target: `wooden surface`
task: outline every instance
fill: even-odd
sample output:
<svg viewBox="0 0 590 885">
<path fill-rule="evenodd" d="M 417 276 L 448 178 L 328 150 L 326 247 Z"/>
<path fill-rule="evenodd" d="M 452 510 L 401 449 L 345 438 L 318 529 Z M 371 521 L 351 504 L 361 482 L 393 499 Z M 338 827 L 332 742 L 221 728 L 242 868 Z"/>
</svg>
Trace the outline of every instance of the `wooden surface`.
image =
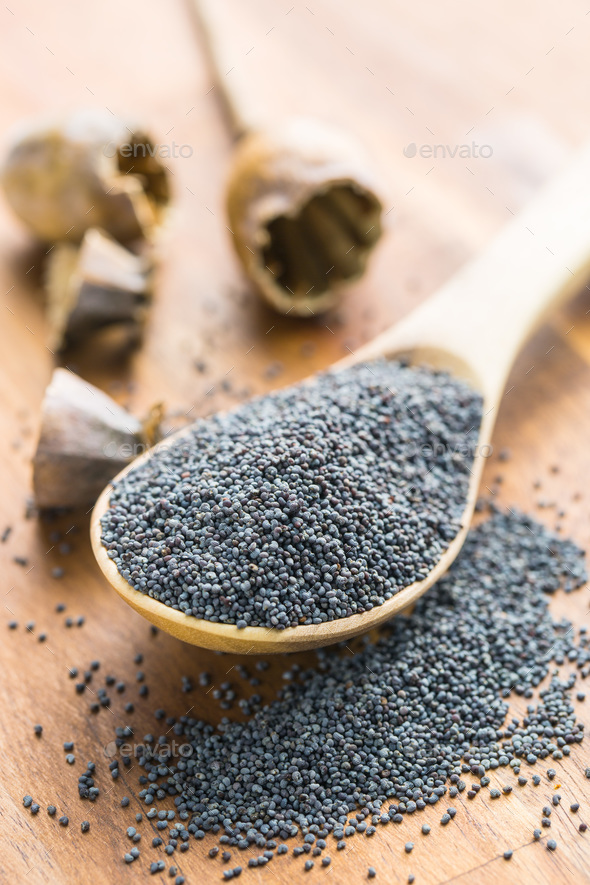
<svg viewBox="0 0 590 885">
<path fill-rule="evenodd" d="M 96 351 L 68 355 L 67 364 L 140 414 L 160 398 L 184 420 L 305 376 L 359 347 L 428 295 L 498 230 L 589 133 L 586 105 L 590 17 L 579 2 L 547 3 L 414 3 L 374 0 L 345 6 L 333 0 L 300 4 L 229 0 L 237 69 L 272 109 L 314 113 L 361 132 L 389 184 L 391 231 L 377 254 L 369 277 L 331 314 L 310 324 L 277 317 L 257 304 L 240 277 L 225 232 L 220 191 L 230 149 L 183 5 L 142 0 L 42 4 L 23 0 L 0 9 L 0 133 L 25 113 L 95 104 L 145 119 L 160 143 L 191 144 L 192 158 L 170 160 L 177 203 L 162 249 L 157 301 L 144 347 L 126 363 Z M 128 869 L 121 860 L 129 844 L 124 832 L 138 806 L 137 769 L 111 782 L 104 753 L 116 725 L 125 725 L 124 702 L 137 704 L 131 719 L 137 734 L 159 733 L 154 708 L 217 720 L 222 712 L 205 688 L 182 694 L 180 677 L 210 670 L 216 682 L 230 678 L 237 658 L 198 651 L 162 634 L 152 638 L 148 625 L 109 590 L 90 554 L 87 516 L 78 513 L 53 524 L 25 518 L 39 404 L 54 363 L 46 347 L 40 282 L 42 254 L 0 204 L 0 401 L 2 405 L 0 530 L 13 526 L 2 552 L 0 722 L 0 881 L 54 883 L 142 881 L 158 853 L 149 847 L 151 827 L 143 821 L 142 859 Z M 419 883 L 572 882 L 590 879 L 590 835 L 576 832 L 579 819 L 590 823 L 590 782 L 582 776 L 590 755 L 584 743 L 558 769 L 557 780 L 515 790 L 498 801 L 456 799 L 457 817 L 446 829 L 439 827 L 440 806 L 372 837 L 349 840 L 346 852 L 332 852 L 332 868 L 303 874 L 302 859 L 276 859 L 263 870 L 245 870 L 242 881 L 316 882 L 323 876 L 338 884 L 364 880 L 369 862 L 378 870 L 377 882 L 406 882 L 411 871 Z M 504 504 L 517 505 L 590 546 L 590 504 L 586 480 L 590 406 L 590 324 L 587 299 L 582 295 L 541 330 L 518 360 L 507 385 L 483 482 Z M 93 658 L 102 661 L 91 687 L 94 691 L 109 671 L 128 683 L 124 695 L 111 691 L 112 711 L 88 714 L 88 698 L 76 694 L 67 668 L 86 669 Z M 493 158 L 432 160 L 402 155 L 406 144 L 462 144 L 472 140 L 493 146 Z M 190 882 L 220 880 L 222 863 L 206 858 L 207 840 L 174 859 Z M 532 832 L 557 783 L 564 800 L 552 815 L 556 853 L 532 842 Z M 587 589 L 551 600 L 554 613 L 587 625 L 590 594 Z M 86 760 L 96 760 L 102 794 L 94 806 L 79 802 L 75 783 Z M 149 698 L 139 699 L 133 656 L 144 651 Z M 44 813 L 51 801 L 71 819 L 67 831 Z M 273 661 L 268 698 L 280 683 L 286 661 Z M 76 741 L 76 766 L 65 764 L 62 741 Z M 36 819 L 21 804 L 27 792 L 43 805 Z M 72 550 L 65 556 L 50 536 L 58 528 Z M 84 614 L 85 626 L 66 629 L 63 619 Z M 424 819 L 434 825 L 427 840 L 418 833 Z M 513 453 L 508 463 L 497 460 L 503 446 Z M 574 798 L 582 804 L 577 816 L 567 811 Z M 84 817 L 92 821 L 89 834 L 79 832 Z M 402 847 L 409 839 L 417 846 L 408 857 Z M 131 797 L 130 809 L 118 807 L 123 794 Z M 4 625 L 14 617 L 20 625 L 13 633 Z M 509 864 L 501 855 L 509 847 L 516 850 Z M 32 731 L 38 721 L 45 729 L 39 740 Z M 66 571 L 60 580 L 51 576 L 58 565 Z M 506 771 L 492 781 L 512 782 Z M 587 701 L 576 706 L 584 720 Z M 61 600 L 68 611 L 54 612 Z"/>
</svg>

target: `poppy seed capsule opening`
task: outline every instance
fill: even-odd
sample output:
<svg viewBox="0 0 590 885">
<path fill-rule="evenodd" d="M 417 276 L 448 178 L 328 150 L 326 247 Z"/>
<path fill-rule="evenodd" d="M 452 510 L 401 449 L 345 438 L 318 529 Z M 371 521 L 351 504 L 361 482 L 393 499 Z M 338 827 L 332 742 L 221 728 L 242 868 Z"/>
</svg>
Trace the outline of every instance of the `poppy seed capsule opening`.
<svg viewBox="0 0 590 885">
<path fill-rule="evenodd" d="M 275 277 L 278 284 L 296 299 L 308 296 L 315 298 L 324 294 L 336 285 L 358 279 L 364 272 L 369 254 L 381 234 L 380 206 L 371 193 L 361 190 L 353 184 L 338 184 L 314 196 L 293 216 L 278 216 L 267 224 L 268 244 L 262 252 L 265 266 Z"/>
<path fill-rule="evenodd" d="M 272 129 L 249 133 L 239 142 L 227 187 L 227 203 L 229 226 L 237 253 L 247 274 L 265 300 L 279 312 L 308 317 L 326 310 L 339 299 L 343 286 L 360 277 L 366 268 L 368 257 L 380 237 L 382 205 L 368 159 L 353 138 L 314 119 L 293 119 Z"/>
</svg>

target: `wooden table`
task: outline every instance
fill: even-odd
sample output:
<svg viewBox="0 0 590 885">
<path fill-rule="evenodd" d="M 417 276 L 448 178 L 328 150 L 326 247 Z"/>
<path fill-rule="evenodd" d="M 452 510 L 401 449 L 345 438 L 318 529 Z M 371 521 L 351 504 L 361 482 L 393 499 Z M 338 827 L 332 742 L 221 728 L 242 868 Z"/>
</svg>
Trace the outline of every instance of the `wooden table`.
<svg viewBox="0 0 590 885">
<path fill-rule="evenodd" d="M 93 351 L 69 355 L 66 363 L 140 414 L 161 398 L 169 409 L 203 415 L 244 397 L 304 377 L 370 338 L 428 295 L 509 218 L 587 135 L 590 17 L 577 0 L 540 4 L 532 0 L 460 3 L 312 0 L 308 3 L 227 0 L 236 76 L 245 77 L 271 112 L 311 112 L 359 132 L 375 156 L 388 187 L 388 233 L 367 277 L 330 316 L 309 323 L 282 318 L 261 307 L 242 279 L 226 238 L 221 192 L 230 149 L 184 3 L 141 0 L 41 4 L 32 0 L 13 0 L 0 10 L 0 132 L 25 114 L 90 105 L 145 119 L 158 142 L 192 146 L 191 158 L 169 160 L 176 196 L 159 274 L 157 299 L 144 347 L 124 362 Z M 2 404 L 0 529 L 13 528 L 2 545 L 2 678 L 0 682 L 1 882 L 56 883 L 141 881 L 158 853 L 150 848 L 151 826 L 143 821 L 142 860 L 127 868 L 121 859 L 129 844 L 124 832 L 139 805 L 136 769 L 111 782 L 103 753 L 116 725 L 125 723 L 124 702 L 135 701 L 135 733 L 159 732 L 153 709 L 219 719 L 220 709 L 203 687 L 183 695 L 180 677 L 210 670 L 218 682 L 238 662 L 149 634 L 149 626 L 109 591 L 90 554 L 87 517 L 78 513 L 53 524 L 25 517 L 40 401 L 54 364 L 47 349 L 40 283 L 42 258 L 2 203 L 0 207 L 1 395 Z M 301 860 L 280 858 L 262 870 L 245 870 L 248 882 L 364 881 L 369 862 L 378 870 L 378 882 L 406 882 L 411 871 L 419 883 L 590 881 L 590 836 L 577 833 L 578 819 L 590 822 L 590 782 L 582 776 L 590 756 L 584 744 L 558 770 L 557 781 L 515 791 L 498 802 L 455 800 L 458 816 L 444 831 L 438 824 L 440 809 L 350 843 L 329 868 L 304 875 Z M 502 503 L 520 506 L 588 546 L 590 539 L 590 508 L 586 479 L 590 407 L 590 325 L 587 298 L 581 296 L 532 340 L 511 375 L 494 439 L 495 452 L 508 446 L 513 454 L 508 463 L 489 458 L 484 483 Z M 68 676 L 68 667 L 86 669 L 93 658 L 102 662 L 91 688 L 111 673 L 128 683 L 123 695 L 111 690 L 112 709 L 93 717 Z M 206 858 L 207 840 L 174 859 L 190 883 L 221 879 L 221 861 Z M 405 158 L 404 145 L 491 145 L 491 158 Z M 532 842 L 532 832 L 557 783 L 564 800 L 552 816 L 556 853 Z M 75 779 L 90 758 L 97 762 L 102 795 L 94 806 L 80 803 Z M 588 623 L 588 589 L 551 601 L 556 614 Z M 143 666 L 151 696 L 139 699 L 133 657 L 150 651 Z M 71 819 L 66 830 L 44 812 L 51 801 Z M 62 741 L 76 741 L 76 766 L 65 764 Z M 28 791 L 43 807 L 36 819 L 21 804 Z M 285 661 L 274 661 L 268 697 L 278 685 Z M 85 625 L 66 629 L 63 619 L 84 614 Z M 418 832 L 425 818 L 435 825 L 427 841 Z M 578 816 L 567 810 L 575 798 L 582 804 Z M 410 838 L 417 846 L 409 857 L 402 848 Z M 84 817 L 92 821 L 89 834 L 79 831 Z M 501 856 L 508 847 L 516 850 L 509 864 Z M 20 625 L 13 633 L 4 626 L 14 617 Z M 121 796 L 131 796 L 131 808 L 120 808 Z M 40 739 L 32 731 L 36 722 L 45 728 Z M 66 570 L 61 580 L 51 574 L 60 565 Z M 72 552 L 62 553 L 54 531 Z"/>
</svg>

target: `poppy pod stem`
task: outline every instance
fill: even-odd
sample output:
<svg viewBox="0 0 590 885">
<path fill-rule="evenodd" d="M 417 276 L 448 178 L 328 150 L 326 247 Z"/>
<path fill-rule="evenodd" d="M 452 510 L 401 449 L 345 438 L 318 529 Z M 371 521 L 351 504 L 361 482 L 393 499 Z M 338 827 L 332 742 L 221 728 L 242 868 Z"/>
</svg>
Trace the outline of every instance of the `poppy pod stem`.
<svg viewBox="0 0 590 885">
<path fill-rule="evenodd" d="M 225 29 L 225 18 L 223 14 L 223 3 L 220 8 L 218 0 L 188 0 L 189 10 L 197 25 L 205 52 L 208 66 L 215 82 L 211 88 L 215 90 L 219 98 L 228 127 L 233 139 L 237 141 L 260 125 L 251 97 L 244 86 L 241 69 L 236 68 L 236 58 L 228 50 L 228 46 L 223 39 L 223 33 Z"/>
</svg>

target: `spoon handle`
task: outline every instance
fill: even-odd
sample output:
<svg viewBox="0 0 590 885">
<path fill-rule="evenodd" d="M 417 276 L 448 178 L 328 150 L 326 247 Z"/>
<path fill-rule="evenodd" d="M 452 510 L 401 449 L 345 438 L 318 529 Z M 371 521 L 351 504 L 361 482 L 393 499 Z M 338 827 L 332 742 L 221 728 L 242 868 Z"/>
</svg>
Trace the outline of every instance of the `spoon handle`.
<svg viewBox="0 0 590 885">
<path fill-rule="evenodd" d="M 467 378 L 480 390 L 490 405 L 498 401 L 513 362 L 524 341 L 558 303 L 586 287 L 590 276 L 590 146 L 587 146 L 565 172 L 552 181 L 526 209 L 512 220 L 480 255 L 466 265 L 437 292 L 408 316 L 355 354 L 354 360 L 411 352 L 428 360 L 430 353 L 438 354 L 435 363 Z"/>
</svg>

